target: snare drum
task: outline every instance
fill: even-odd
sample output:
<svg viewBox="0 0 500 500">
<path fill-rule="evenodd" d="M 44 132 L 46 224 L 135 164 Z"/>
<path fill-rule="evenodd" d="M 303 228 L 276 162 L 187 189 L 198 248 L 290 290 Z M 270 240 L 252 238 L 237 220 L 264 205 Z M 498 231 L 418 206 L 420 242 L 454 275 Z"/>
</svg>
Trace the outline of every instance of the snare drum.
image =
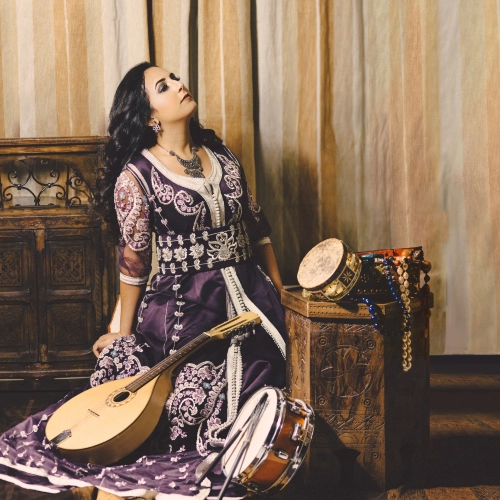
<svg viewBox="0 0 500 500">
<path fill-rule="evenodd" d="M 241 434 L 222 459 L 222 465 L 225 475 L 229 474 L 246 438 L 245 431 L 249 425 L 248 419 L 263 395 L 267 393 L 266 405 L 252 436 L 247 450 L 243 455 L 234 473 L 233 481 L 256 493 L 263 494 L 273 493 L 282 489 L 291 479 L 301 465 L 311 441 L 314 428 L 314 413 L 311 407 L 300 400 L 290 398 L 279 389 L 271 387 L 264 387 L 253 394 L 243 407 L 237 417 L 226 440 L 228 440 L 241 429 Z"/>
<path fill-rule="evenodd" d="M 313 247 L 306 255 L 300 264 L 297 276 L 298 282 L 304 289 L 303 294 L 306 298 L 310 297 L 319 300 L 340 300 L 350 292 L 356 284 L 360 276 L 362 266 L 360 258 L 342 241 L 334 238 L 330 238 Z"/>
</svg>

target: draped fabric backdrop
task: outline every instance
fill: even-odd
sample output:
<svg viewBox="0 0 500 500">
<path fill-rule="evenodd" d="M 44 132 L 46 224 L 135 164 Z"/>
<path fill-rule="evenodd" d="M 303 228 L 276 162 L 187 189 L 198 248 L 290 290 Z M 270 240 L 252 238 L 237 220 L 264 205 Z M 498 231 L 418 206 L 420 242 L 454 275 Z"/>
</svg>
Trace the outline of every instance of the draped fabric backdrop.
<svg viewBox="0 0 500 500">
<path fill-rule="evenodd" d="M 274 228 L 273 242 L 285 282 L 292 283 L 302 256 L 319 241 L 329 237 L 339 237 L 356 250 L 422 245 L 433 266 L 430 286 L 436 297 L 431 326 L 431 353 L 500 353 L 500 168 L 500 0 L 11 0 L 0 0 L 0 137 L 104 135 L 112 96 L 121 77 L 134 64 L 148 59 L 180 75 L 197 98 L 201 123 L 216 130 L 241 160 L 252 185 Z"/>
</svg>

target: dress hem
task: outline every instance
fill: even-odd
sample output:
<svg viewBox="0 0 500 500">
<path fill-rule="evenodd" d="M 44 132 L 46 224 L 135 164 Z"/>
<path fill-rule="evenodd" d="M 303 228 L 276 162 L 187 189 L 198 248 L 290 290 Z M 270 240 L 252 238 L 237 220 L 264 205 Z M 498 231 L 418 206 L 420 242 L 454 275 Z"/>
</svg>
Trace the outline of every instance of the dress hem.
<svg viewBox="0 0 500 500">
<path fill-rule="evenodd" d="M 205 484 L 203 488 L 194 496 L 175 493 L 166 493 L 142 488 L 124 491 L 122 490 L 116 490 L 106 487 L 99 486 L 92 483 L 67 477 L 55 476 L 46 473 L 43 469 L 36 467 L 31 467 L 19 464 L 14 464 L 9 460 L 4 458 L 0 458 L 0 464 L 13 469 L 36 476 L 45 478 L 53 484 L 57 488 L 58 486 L 83 487 L 93 486 L 101 490 L 115 495 L 121 497 L 127 497 L 131 496 L 149 498 L 157 500 L 206 500 L 210 492 L 210 485 Z M 57 489 L 48 487 L 50 486 L 36 485 L 25 482 L 20 479 L 4 474 L 0 473 L 0 479 L 13 483 L 23 488 L 38 491 L 52 493 L 59 493 L 69 488 Z M 245 497 L 223 497 L 232 500 L 237 500 Z M 150 497 L 151 492 L 154 496 Z M 204 482 L 210 480 L 206 479 Z"/>
</svg>

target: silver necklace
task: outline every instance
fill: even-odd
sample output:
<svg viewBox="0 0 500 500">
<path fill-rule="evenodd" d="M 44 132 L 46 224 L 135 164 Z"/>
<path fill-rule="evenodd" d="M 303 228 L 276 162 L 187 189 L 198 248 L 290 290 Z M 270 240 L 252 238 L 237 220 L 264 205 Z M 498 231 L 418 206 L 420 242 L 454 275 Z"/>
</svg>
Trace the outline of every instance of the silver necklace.
<svg viewBox="0 0 500 500">
<path fill-rule="evenodd" d="M 184 173 L 185 173 L 194 178 L 204 178 L 203 170 L 202 169 L 200 159 L 196 152 L 197 148 L 193 146 L 190 148 L 193 153 L 193 158 L 190 160 L 185 160 L 181 158 L 174 152 L 168 150 L 162 146 L 158 143 L 156 144 L 170 155 L 176 157 L 178 161 L 184 168 Z"/>
</svg>

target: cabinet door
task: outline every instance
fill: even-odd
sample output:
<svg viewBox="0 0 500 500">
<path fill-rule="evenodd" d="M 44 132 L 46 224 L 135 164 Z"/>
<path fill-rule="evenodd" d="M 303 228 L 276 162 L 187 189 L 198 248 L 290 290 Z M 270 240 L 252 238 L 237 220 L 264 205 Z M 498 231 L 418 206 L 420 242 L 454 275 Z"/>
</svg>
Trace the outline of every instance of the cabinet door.
<svg viewBox="0 0 500 500">
<path fill-rule="evenodd" d="M 13 231 L 0 231 L 0 362 L 30 362 L 37 361 L 37 285 L 35 267 L 35 236 L 32 230 L 15 230 Z"/>
<path fill-rule="evenodd" d="M 38 239 L 43 246 L 39 249 L 42 256 L 38 272 L 39 277 L 43 276 L 43 282 L 39 287 L 39 314 L 40 318 L 41 360 L 46 362 L 76 360 L 95 360 L 91 347 L 101 328 L 102 308 L 102 282 L 100 229 L 96 227 L 79 229 L 46 229 L 40 232 Z"/>
</svg>

